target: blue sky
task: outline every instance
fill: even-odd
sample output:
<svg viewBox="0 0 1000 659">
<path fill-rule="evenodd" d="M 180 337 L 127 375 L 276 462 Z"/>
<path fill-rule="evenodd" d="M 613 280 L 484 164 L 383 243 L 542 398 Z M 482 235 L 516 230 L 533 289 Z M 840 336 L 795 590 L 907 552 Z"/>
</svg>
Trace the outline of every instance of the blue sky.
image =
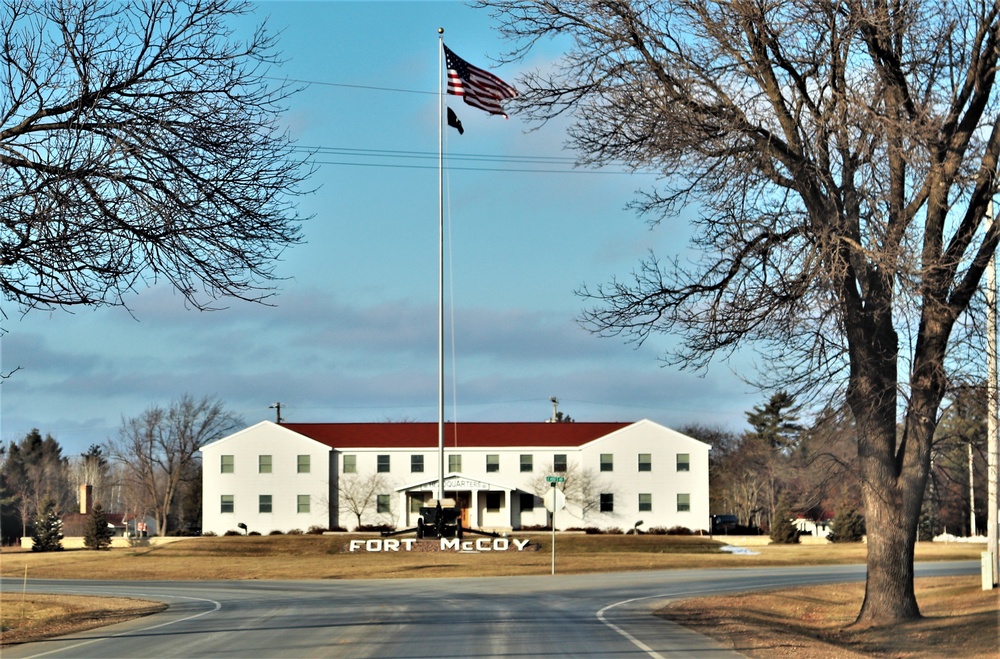
<svg viewBox="0 0 1000 659">
<path fill-rule="evenodd" d="M 231 302 L 225 311 L 199 312 L 186 308 L 182 298 L 165 286 L 140 290 L 125 309 L 9 313 L 1 346 L 3 370 L 21 369 L 0 386 L 0 440 L 17 440 L 33 427 L 56 437 L 71 455 L 115 435 L 122 419 L 188 394 L 217 396 L 248 423 L 275 418 L 269 405 L 280 400 L 284 418 L 295 423 L 437 419 L 437 151 L 438 27 L 445 27 L 445 42 L 459 55 L 515 84 L 519 72 L 548 65 L 560 52 L 550 43 L 524 63 L 494 68 L 491 59 L 505 49 L 487 13 L 456 2 L 265 2 L 254 17 L 280 33 L 280 48 L 287 61 L 273 75 L 312 83 L 288 102 L 287 126 L 300 147 L 319 149 L 313 193 L 300 201 L 306 243 L 289 250 L 277 268 L 282 280 L 274 307 Z M 745 411 L 765 400 L 720 362 L 703 374 L 682 372 L 657 361 L 671 339 L 656 336 L 640 348 L 590 334 L 573 320 L 585 304 L 573 291 L 627 276 L 651 247 L 662 257 L 684 250 L 689 230 L 682 218 L 652 229 L 624 205 L 656 181 L 652 175 L 572 169 L 572 153 L 564 149 L 565 123 L 533 130 L 515 115 L 506 121 L 447 98 L 465 125 L 465 135 L 447 130 L 445 150 L 453 160 L 446 176 L 449 311 L 446 416 L 461 421 L 539 421 L 551 415 L 550 397 L 558 396 L 561 410 L 580 421 L 624 421 L 646 418 L 674 427 L 692 422 L 743 429 Z"/>
</svg>

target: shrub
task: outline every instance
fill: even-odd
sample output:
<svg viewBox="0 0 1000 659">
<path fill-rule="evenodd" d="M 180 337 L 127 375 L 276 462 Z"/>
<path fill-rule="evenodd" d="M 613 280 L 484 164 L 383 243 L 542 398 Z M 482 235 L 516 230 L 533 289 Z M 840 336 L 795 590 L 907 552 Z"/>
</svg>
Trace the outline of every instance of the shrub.
<svg viewBox="0 0 1000 659">
<path fill-rule="evenodd" d="M 241 536 L 244 534 L 240 531 L 234 530 L 227 530 L 223 535 L 227 537 L 232 536 Z"/>
<path fill-rule="evenodd" d="M 247 534 L 250 536 L 261 536 L 261 533 L 257 531 L 251 531 Z"/>
<path fill-rule="evenodd" d="M 354 530 L 357 532 L 373 532 L 392 531 L 396 529 L 393 525 L 385 524 L 368 524 L 366 525 L 360 525 Z"/>
<path fill-rule="evenodd" d="M 300 529 L 295 528 L 288 531 L 287 530 L 287 535 L 302 535 L 304 534 L 302 530 Z"/>
<path fill-rule="evenodd" d="M 217 537 L 216 533 L 212 531 L 205 531 L 201 533 L 202 538 L 203 537 Z"/>
<path fill-rule="evenodd" d="M 831 532 L 828 536 L 829 541 L 835 543 L 860 542 L 866 533 L 864 518 L 852 505 L 839 509 L 831 522 Z"/>
<path fill-rule="evenodd" d="M 799 543 L 799 532 L 797 528 L 793 523 L 791 517 L 791 510 L 786 495 L 782 495 L 779 499 L 775 514 L 774 522 L 771 529 L 770 537 L 772 542 L 776 544 L 795 544 Z"/>
<path fill-rule="evenodd" d="M 346 533 L 347 529 L 343 527 L 338 525 L 331 528 L 328 530 L 331 532 Z"/>
<path fill-rule="evenodd" d="M 280 535 L 284 535 L 283 531 L 275 529 L 275 530 L 270 531 L 268 535 L 273 536 Z"/>
<path fill-rule="evenodd" d="M 670 531 L 665 527 L 658 526 L 656 527 L 652 527 L 645 532 L 646 533 L 652 535 L 666 535 Z"/>
<path fill-rule="evenodd" d="M 690 529 L 686 527 L 682 526 L 676 526 L 669 528 L 666 532 L 666 534 L 670 535 L 687 536 L 694 535 L 694 532 Z"/>
<path fill-rule="evenodd" d="M 201 533 L 200 529 L 194 528 L 184 528 L 180 529 L 171 529 L 167 535 L 173 537 L 195 537 L 201 535 L 205 535 Z"/>
<path fill-rule="evenodd" d="M 315 525 L 309 527 L 306 533 L 312 535 L 321 535 L 328 530 L 324 527 Z"/>
</svg>

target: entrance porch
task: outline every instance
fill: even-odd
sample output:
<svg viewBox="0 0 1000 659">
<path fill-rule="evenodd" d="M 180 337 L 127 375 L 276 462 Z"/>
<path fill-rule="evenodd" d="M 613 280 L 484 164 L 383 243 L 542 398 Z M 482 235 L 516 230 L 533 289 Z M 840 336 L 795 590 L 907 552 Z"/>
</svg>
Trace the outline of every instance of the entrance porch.
<svg viewBox="0 0 1000 659">
<path fill-rule="evenodd" d="M 520 527 L 519 497 L 513 495 L 520 490 L 503 485 L 469 478 L 453 472 L 444 479 L 444 498 L 454 500 L 461 513 L 462 527 L 504 533 Z M 436 479 L 402 486 L 396 490 L 399 500 L 399 510 L 403 511 L 398 528 L 410 528 L 416 525 L 421 506 L 432 505 L 428 503 L 437 497 L 438 482 Z"/>
</svg>

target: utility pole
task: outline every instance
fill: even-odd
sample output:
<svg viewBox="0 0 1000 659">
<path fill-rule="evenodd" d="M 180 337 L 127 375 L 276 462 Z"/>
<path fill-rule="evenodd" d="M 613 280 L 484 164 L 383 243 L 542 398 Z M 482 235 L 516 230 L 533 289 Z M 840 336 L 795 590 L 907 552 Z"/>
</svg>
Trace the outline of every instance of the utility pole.
<svg viewBox="0 0 1000 659">
<path fill-rule="evenodd" d="M 283 420 L 281 416 L 281 402 L 277 402 L 269 406 L 269 409 L 276 409 L 276 423 L 281 424 Z"/>
</svg>

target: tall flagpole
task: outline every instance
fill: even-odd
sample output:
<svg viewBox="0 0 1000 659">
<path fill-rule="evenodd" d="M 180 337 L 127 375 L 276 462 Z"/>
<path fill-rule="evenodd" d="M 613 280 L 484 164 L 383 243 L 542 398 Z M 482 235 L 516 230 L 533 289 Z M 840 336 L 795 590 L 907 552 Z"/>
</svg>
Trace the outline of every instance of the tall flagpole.
<svg viewBox="0 0 1000 659">
<path fill-rule="evenodd" d="M 444 357 L 444 204 L 443 181 L 443 126 L 444 104 L 443 73 L 444 69 L 443 28 L 438 27 L 439 39 L 439 64 L 438 68 L 439 84 L 439 119 L 438 123 L 439 137 L 438 173 L 439 193 L 439 257 L 438 294 L 439 298 L 438 311 L 438 431 L 439 473 L 437 493 L 438 500 L 444 499 L 444 481 L 445 477 L 444 464 Z"/>
<path fill-rule="evenodd" d="M 989 575 L 984 575 L 984 589 L 990 589 L 998 585 L 998 534 L 997 492 L 998 484 L 998 442 L 997 335 L 997 286 L 996 277 L 997 257 L 995 252 L 990 256 L 986 273 L 987 359 L 987 387 L 988 397 L 987 432 L 987 554 L 984 558 L 989 561 Z M 988 221 L 987 227 L 990 231 L 996 221 L 994 213 L 993 195 L 991 195 L 987 208 Z M 986 588 L 986 576 L 992 576 L 990 587 Z"/>
</svg>

